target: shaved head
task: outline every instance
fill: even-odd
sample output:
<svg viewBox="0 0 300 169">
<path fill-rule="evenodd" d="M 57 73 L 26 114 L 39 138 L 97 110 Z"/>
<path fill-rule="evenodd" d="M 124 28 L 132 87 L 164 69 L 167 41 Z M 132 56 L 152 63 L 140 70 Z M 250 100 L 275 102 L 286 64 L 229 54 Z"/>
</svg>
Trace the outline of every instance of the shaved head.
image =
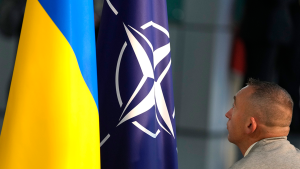
<svg viewBox="0 0 300 169">
<path fill-rule="evenodd" d="M 274 83 L 261 81 L 250 78 L 247 84 L 250 87 L 254 89 L 250 97 L 251 108 L 249 113 L 257 117 L 260 122 L 266 126 L 271 127 L 286 127 L 290 126 L 292 118 L 293 106 L 293 102 L 290 96 L 286 90 L 282 88 L 278 85 Z"/>
<path fill-rule="evenodd" d="M 290 95 L 282 88 L 275 83 L 265 82 L 253 79 L 249 79 L 247 86 L 243 88 L 238 92 L 236 94 L 234 98 L 234 102 L 231 108 L 225 115 L 228 119 L 227 125 L 228 135 L 228 140 L 232 143 L 236 144 L 239 148 L 244 155 L 252 144 L 253 145 L 256 142 L 266 138 L 279 137 L 284 137 L 288 136 L 290 130 L 290 126 L 292 118 L 293 106 L 293 102 Z"/>
</svg>

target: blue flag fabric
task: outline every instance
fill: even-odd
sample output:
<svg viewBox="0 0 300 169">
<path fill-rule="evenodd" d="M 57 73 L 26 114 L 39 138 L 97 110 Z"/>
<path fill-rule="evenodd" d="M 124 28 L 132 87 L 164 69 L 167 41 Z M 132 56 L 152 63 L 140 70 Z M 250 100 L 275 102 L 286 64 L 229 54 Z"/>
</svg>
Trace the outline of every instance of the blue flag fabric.
<svg viewBox="0 0 300 169">
<path fill-rule="evenodd" d="M 96 50 L 97 54 L 99 94 L 99 101 L 101 153 L 101 161 L 102 169 L 178 169 L 177 155 L 175 113 L 173 95 L 169 33 L 168 31 L 167 8 L 165 0 L 145 0 L 141 1 L 131 0 L 106 0 L 104 3 Z"/>
</svg>

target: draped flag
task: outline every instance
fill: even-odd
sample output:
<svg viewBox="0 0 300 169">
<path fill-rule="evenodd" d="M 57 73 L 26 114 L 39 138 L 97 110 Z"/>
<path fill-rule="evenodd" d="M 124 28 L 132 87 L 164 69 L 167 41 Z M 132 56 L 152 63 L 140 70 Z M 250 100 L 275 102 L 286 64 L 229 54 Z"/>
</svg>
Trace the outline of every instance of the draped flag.
<svg viewBox="0 0 300 169">
<path fill-rule="evenodd" d="M 0 169 L 100 169 L 100 140 L 99 131 L 98 98 L 96 60 L 93 4 L 93 0 L 27 0 L 21 35 L 12 80 L 0 141 Z"/>
<path fill-rule="evenodd" d="M 177 155 L 175 115 L 175 110 L 173 98 L 170 45 L 168 26 L 166 0 L 106 0 L 104 3 L 96 49 L 97 55 L 99 94 L 99 104 L 101 152 L 101 159 L 102 169 L 178 169 Z"/>
</svg>

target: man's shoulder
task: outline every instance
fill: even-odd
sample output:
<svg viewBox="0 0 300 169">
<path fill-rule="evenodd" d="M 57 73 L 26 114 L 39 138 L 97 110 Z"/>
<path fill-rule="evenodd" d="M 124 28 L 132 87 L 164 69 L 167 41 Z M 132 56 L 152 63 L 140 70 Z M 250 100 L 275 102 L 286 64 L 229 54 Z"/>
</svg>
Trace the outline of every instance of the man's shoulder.
<svg viewBox="0 0 300 169">
<path fill-rule="evenodd" d="M 257 159 L 252 157 L 249 158 L 249 156 L 247 156 L 243 158 L 230 167 L 230 169 L 248 169 L 250 166 L 254 168 L 255 165 L 256 167 L 257 163 Z"/>
<path fill-rule="evenodd" d="M 254 169 L 261 168 L 265 169 L 272 168 L 299 168 L 300 166 L 300 153 L 299 149 L 296 148 L 287 141 L 286 138 L 268 138 L 270 139 L 265 139 L 260 141 L 252 148 L 247 156 L 243 158 L 232 166 L 230 169 L 249 169 L 253 168 Z"/>
</svg>

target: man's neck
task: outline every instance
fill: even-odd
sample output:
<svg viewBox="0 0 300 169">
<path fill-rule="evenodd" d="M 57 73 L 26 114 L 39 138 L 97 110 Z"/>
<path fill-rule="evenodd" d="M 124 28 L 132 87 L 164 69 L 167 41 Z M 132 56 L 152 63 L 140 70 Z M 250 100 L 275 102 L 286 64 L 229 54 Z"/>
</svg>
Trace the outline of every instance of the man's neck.
<svg viewBox="0 0 300 169">
<path fill-rule="evenodd" d="M 251 150 L 253 147 L 257 142 L 256 142 L 252 144 L 243 155 L 245 156 L 243 157 L 247 156 L 247 155 Z"/>
<path fill-rule="evenodd" d="M 260 140 L 262 139 L 258 139 L 248 138 L 246 139 L 242 142 L 240 142 L 242 143 L 236 146 L 238 146 L 240 150 L 243 155 L 244 157 L 246 152 L 250 147 L 250 146 L 259 141 Z"/>
<path fill-rule="evenodd" d="M 238 146 L 240 150 L 243 155 L 244 157 L 246 152 L 250 147 L 250 146 L 254 144 L 255 143 L 257 142 L 252 142 L 254 143 L 249 143 L 242 146 Z"/>
</svg>

